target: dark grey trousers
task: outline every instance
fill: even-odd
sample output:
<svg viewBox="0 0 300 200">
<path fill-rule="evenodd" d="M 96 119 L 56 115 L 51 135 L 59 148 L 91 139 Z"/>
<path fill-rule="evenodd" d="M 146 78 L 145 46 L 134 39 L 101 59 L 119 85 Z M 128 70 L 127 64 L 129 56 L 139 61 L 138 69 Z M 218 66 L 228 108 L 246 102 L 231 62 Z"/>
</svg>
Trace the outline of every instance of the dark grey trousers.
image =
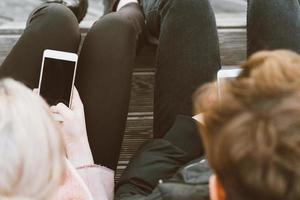
<svg viewBox="0 0 300 200">
<path fill-rule="evenodd" d="M 298 0 L 248 0 L 248 35 L 248 56 L 260 50 L 287 49 L 300 53 L 300 5 Z"/>
<path fill-rule="evenodd" d="M 147 28 L 159 41 L 156 63 L 156 68 L 154 110 L 154 136 L 158 138 L 163 136 L 172 125 L 178 114 L 193 115 L 192 95 L 197 86 L 212 80 L 220 66 L 220 62 L 218 42 L 214 16 L 208 0 L 144 0 L 141 7 L 135 4 L 128 5 L 117 12 L 108 14 L 97 21 L 88 33 L 85 39 L 79 59 L 76 85 L 82 98 L 85 108 L 87 128 L 92 151 L 96 162 L 114 169 L 116 168 L 125 127 L 131 87 L 131 75 L 138 46 L 143 46 L 140 42 L 143 37 L 145 26 L 145 15 Z M 0 71 L 2 77 L 12 77 L 25 83 L 32 88 L 37 87 L 43 50 L 50 49 L 73 52 L 77 52 L 80 41 L 80 33 L 76 19 L 69 9 L 59 4 L 52 3 L 43 5 L 36 9 L 30 19 L 27 27 L 17 43 L 2 65 Z"/>
<path fill-rule="evenodd" d="M 78 63 L 78 68 L 75 84 L 79 91 L 85 108 L 86 121 L 89 140 L 94 158 L 96 163 L 115 169 L 117 165 L 127 117 L 131 86 L 131 78 L 136 52 L 137 41 L 141 34 L 144 23 L 143 15 L 138 5 L 130 5 L 119 12 L 107 15 L 98 20 L 88 32 L 82 47 Z M 65 6 L 55 3 L 41 5 L 33 12 L 28 21 L 28 25 L 20 38 L 5 60 L 0 69 L 0 77 L 11 77 L 24 83 L 31 88 L 38 88 L 38 83 L 43 52 L 46 49 L 51 49 L 78 53 L 80 41 L 80 32 L 77 20 L 71 11 Z"/>
</svg>

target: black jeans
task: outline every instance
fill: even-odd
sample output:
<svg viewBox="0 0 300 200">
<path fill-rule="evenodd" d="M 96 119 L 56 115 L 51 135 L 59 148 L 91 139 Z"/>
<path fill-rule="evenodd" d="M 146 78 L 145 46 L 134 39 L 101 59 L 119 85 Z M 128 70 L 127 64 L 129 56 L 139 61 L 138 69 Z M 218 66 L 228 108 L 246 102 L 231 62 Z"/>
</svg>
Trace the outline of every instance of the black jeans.
<svg viewBox="0 0 300 200">
<path fill-rule="evenodd" d="M 208 0 L 141 0 L 141 4 L 146 20 L 148 29 L 151 34 L 159 39 L 157 53 L 155 86 L 154 109 L 154 137 L 160 138 L 169 130 L 178 114 L 186 115 L 190 116 L 193 115 L 192 95 L 197 87 L 214 79 L 220 66 L 220 60 L 218 38 L 214 14 Z"/>
<path fill-rule="evenodd" d="M 139 6 L 135 4 L 129 4 L 117 12 L 106 15 L 97 21 L 86 36 L 79 59 L 76 85 L 82 98 L 85 108 L 88 135 L 95 161 L 110 168 L 115 169 L 118 161 L 121 144 L 126 123 L 129 101 L 132 69 L 140 39 L 144 32 L 144 16 Z M 192 95 L 197 86 L 212 80 L 220 66 L 219 48 L 214 16 L 208 0 L 148 0 L 141 3 L 147 23 L 148 30 L 159 39 L 157 54 L 157 67 L 155 88 L 154 137 L 162 137 L 172 125 L 178 114 L 193 116 Z M 73 52 L 77 52 L 80 41 L 80 33 L 76 19 L 70 10 L 61 5 L 53 3 L 43 5 L 37 9 L 29 20 L 29 24 L 21 37 L 2 65 L 0 72 L 2 77 L 12 77 L 25 83 L 32 88 L 37 87 L 43 50 L 50 49 Z"/>
<path fill-rule="evenodd" d="M 288 49 L 300 53 L 300 7 L 299 0 L 248 0 L 248 56 L 260 50 Z"/>
<path fill-rule="evenodd" d="M 136 45 L 144 23 L 144 19 L 138 5 L 130 5 L 119 12 L 107 15 L 103 17 L 93 25 L 86 37 L 79 57 L 77 77 L 75 84 L 79 91 L 85 108 L 86 121 L 88 134 L 95 162 L 111 168 L 116 169 L 125 128 L 130 94 L 132 70 L 134 63 Z M 80 32 L 77 20 L 71 11 L 67 7 L 54 3 L 42 5 L 35 10 L 29 20 L 29 23 L 24 32 L 1 66 L 0 73 L 1 77 L 11 77 L 24 83 L 31 88 L 38 88 L 38 83 L 43 51 L 46 49 L 51 49 L 78 53 L 80 41 Z"/>
</svg>

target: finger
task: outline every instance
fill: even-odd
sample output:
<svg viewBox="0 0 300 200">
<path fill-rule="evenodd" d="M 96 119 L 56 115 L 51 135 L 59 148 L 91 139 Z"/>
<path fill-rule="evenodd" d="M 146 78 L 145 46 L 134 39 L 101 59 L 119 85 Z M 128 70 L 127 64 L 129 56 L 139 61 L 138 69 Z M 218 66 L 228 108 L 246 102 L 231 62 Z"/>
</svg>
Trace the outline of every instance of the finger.
<svg viewBox="0 0 300 200">
<path fill-rule="evenodd" d="M 51 112 L 54 113 L 58 113 L 59 111 L 57 107 L 58 106 L 51 106 L 50 109 Z"/>
<path fill-rule="evenodd" d="M 72 110 L 81 109 L 83 108 L 83 105 L 79 94 L 78 91 L 74 85 L 72 100 L 72 102 L 71 106 Z"/>
<path fill-rule="evenodd" d="M 61 103 L 58 104 L 54 107 L 56 108 L 52 108 L 55 112 L 56 113 L 57 113 L 63 117 L 64 118 L 70 118 L 72 114 L 72 112 L 65 104 Z"/>
<path fill-rule="evenodd" d="M 36 88 L 34 88 L 33 91 L 33 93 L 38 94 L 39 90 Z"/>
<path fill-rule="evenodd" d="M 54 113 L 53 112 L 52 116 L 55 121 L 62 123 L 64 122 L 64 119 L 60 114 Z"/>
</svg>

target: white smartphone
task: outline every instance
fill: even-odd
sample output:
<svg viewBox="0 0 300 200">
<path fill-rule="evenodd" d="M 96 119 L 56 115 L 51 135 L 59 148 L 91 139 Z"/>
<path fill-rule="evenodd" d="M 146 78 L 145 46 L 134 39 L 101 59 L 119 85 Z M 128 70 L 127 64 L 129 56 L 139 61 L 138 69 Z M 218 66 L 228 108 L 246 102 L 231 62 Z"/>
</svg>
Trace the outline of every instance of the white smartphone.
<svg viewBox="0 0 300 200">
<path fill-rule="evenodd" d="M 219 98 L 221 98 L 221 92 L 222 82 L 224 82 L 224 80 L 232 80 L 236 78 L 240 74 L 242 70 L 239 68 L 234 68 L 230 69 L 222 69 L 218 71 L 217 76 L 218 95 Z"/>
<path fill-rule="evenodd" d="M 42 96 L 47 102 L 51 106 L 56 105 L 59 103 L 64 103 L 66 106 L 71 107 L 73 91 L 77 67 L 78 55 L 73 53 L 51 50 L 44 50 L 39 82 L 38 94 Z"/>
</svg>

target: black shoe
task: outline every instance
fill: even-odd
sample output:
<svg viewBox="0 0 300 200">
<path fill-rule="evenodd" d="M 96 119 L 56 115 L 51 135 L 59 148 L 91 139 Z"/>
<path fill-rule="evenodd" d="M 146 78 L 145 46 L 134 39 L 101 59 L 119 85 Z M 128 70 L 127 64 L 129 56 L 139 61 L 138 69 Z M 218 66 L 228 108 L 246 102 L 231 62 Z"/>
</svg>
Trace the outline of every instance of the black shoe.
<svg viewBox="0 0 300 200">
<path fill-rule="evenodd" d="M 60 3 L 70 8 L 77 18 L 78 22 L 81 22 L 85 16 L 87 12 L 88 4 L 88 0 L 48 0 L 45 2 L 50 3 Z"/>
<path fill-rule="evenodd" d="M 117 8 L 117 6 L 120 0 L 105 0 L 103 1 L 104 7 L 104 15 L 105 15 L 111 12 L 115 12 Z"/>
</svg>

